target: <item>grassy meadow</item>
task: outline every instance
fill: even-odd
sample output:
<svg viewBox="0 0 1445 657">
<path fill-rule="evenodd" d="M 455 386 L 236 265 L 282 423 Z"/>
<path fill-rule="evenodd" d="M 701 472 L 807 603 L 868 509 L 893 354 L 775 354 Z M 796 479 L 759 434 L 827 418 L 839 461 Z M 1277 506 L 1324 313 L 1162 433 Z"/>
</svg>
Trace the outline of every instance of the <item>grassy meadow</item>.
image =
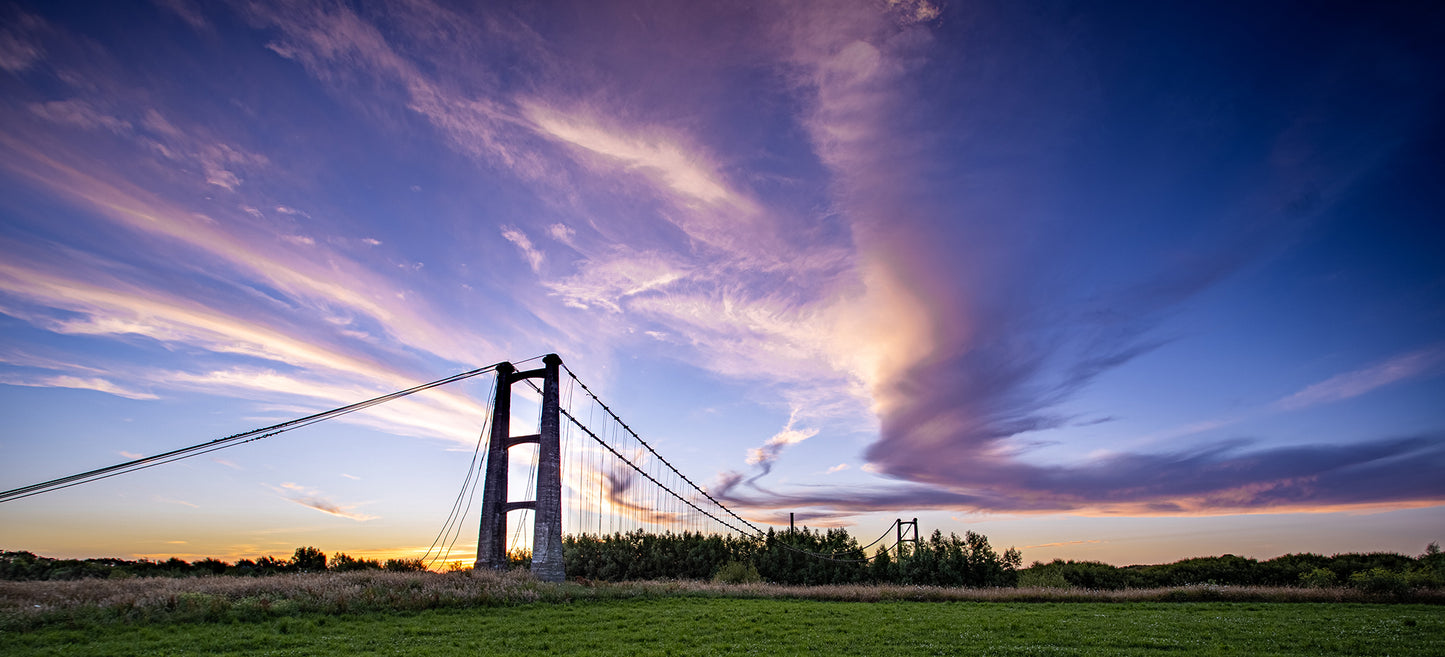
<svg viewBox="0 0 1445 657">
<path fill-rule="evenodd" d="M 345 655 L 398 654 L 970 654 L 1131 654 L 1445 655 L 1445 606 L 1434 592 L 1408 598 L 1368 596 L 1353 589 L 1210 587 L 1112 591 L 1013 588 L 983 589 L 874 585 L 798 587 L 677 581 L 545 584 L 522 573 L 303 573 L 262 577 L 145 578 L 110 580 L 0 582 L 0 655 L 252 654 Z"/>
<path fill-rule="evenodd" d="M 1415 605 L 1275 603 L 1130 603 L 834 602 L 790 599 L 670 597 L 417 611 L 336 615 L 312 612 L 248 622 L 63 624 L 0 635 L 0 651 L 9 656 L 168 654 L 250 655 L 511 654 L 643 655 L 776 654 L 893 655 L 990 654 L 1137 655 L 1162 653 L 1220 655 L 1445 655 L 1445 616 L 1439 606 Z"/>
</svg>

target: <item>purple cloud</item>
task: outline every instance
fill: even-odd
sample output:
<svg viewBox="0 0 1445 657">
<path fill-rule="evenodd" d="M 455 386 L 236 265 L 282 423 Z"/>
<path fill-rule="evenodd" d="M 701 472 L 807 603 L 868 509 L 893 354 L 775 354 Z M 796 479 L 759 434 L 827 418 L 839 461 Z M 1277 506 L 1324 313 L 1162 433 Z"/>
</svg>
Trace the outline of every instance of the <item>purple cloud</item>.
<svg viewBox="0 0 1445 657">
<path fill-rule="evenodd" d="M 1334 211 L 1424 118 L 1391 110 L 1331 111 L 1334 96 L 1353 85 L 1389 87 L 1390 81 L 1345 76 L 1300 93 L 1267 108 L 1311 119 L 1266 126 L 1236 116 L 1202 116 L 1199 106 L 1185 105 L 1108 134 L 1094 126 L 1121 121 L 1098 97 L 1064 85 L 1047 91 L 1059 70 L 1028 66 L 1049 57 L 1090 56 L 1093 52 L 1040 52 L 1005 82 L 961 75 L 946 82 L 993 91 L 986 105 L 1018 111 L 971 116 L 967 102 L 936 108 L 909 85 L 926 76 L 909 67 L 942 44 L 896 36 L 829 48 L 810 62 L 818 72 L 819 104 L 808 124 L 822 159 L 840 180 L 840 210 L 851 218 L 861 261 L 897 284 L 882 296 L 915 300 L 886 321 L 913 338 L 888 351 L 889 362 L 868 379 L 881 424 L 881 437 L 863 452 L 873 470 L 899 483 L 867 489 L 764 488 L 765 469 L 725 475 L 719 488 L 725 498 L 757 509 L 808 508 L 838 515 L 905 507 L 988 511 L 1175 514 L 1427 504 L 1445 502 L 1445 484 L 1437 475 L 1445 455 L 1445 440 L 1438 431 L 1400 431 L 1353 442 L 1271 446 L 1272 438 L 1197 443 L 1171 450 L 1090 457 L 1074 465 L 1036 465 L 1018 451 L 1030 433 L 1080 426 L 1064 405 L 1102 378 L 1182 339 L 1161 329 L 1177 314 L 1278 259 Z M 1314 385 L 1278 404 L 1295 408 L 1348 398 L 1430 370 L 1437 359 L 1429 349 Z M 1152 130 L 1172 130 L 1197 119 L 1236 137 L 1226 170 L 1215 170 L 1213 145 L 1170 134 L 1153 146 L 1134 143 Z M 1005 172 L 1081 171 L 1087 162 L 1109 169 L 1098 190 L 1065 193 L 1055 179 L 1031 187 Z M 1154 180 L 1156 197 L 1137 196 L 1132 181 L 1151 180 L 1148 163 L 1129 161 L 1126 148 L 1167 149 L 1171 174 L 1191 181 L 1185 190 Z M 959 50 L 985 60 L 1012 51 L 1007 34 L 980 33 Z M 917 138 L 942 124 L 970 127 L 969 135 L 945 146 Z M 1013 98 L 1056 98 L 1069 116 L 1056 116 L 1037 106 L 1012 106 Z M 1074 150 L 1092 138 L 1121 150 L 1113 153 Z M 1078 131 L 1069 138 L 1043 131 L 1066 125 Z M 1363 144 L 1343 135 L 1377 135 Z M 1227 184 L 1205 176 L 1232 176 Z"/>
</svg>

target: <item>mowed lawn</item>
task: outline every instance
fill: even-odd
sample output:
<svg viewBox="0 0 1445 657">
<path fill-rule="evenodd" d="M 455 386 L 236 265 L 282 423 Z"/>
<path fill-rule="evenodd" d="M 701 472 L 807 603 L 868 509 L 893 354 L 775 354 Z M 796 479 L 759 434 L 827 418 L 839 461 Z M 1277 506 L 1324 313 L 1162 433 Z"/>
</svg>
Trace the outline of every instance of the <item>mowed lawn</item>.
<svg viewBox="0 0 1445 657">
<path fill-rule="evenodd" d="M 889 602 L 871 603 L 683 597 L 560 604 L 543 603 L 389 614 L 327 615 L 318 613 L 250 622 L 133 624 L 110 622 L 0 634 L 0 655 L 397 655 L 558 654 L 617 655 L 804 654 L 868 655 L 1035 654 L 1067 655 L 1212 654 L 1253 655 L 1445 655 L 1445 608 L 1429 605 L 1286 603 L 1095 603 Z"/>
</svg>

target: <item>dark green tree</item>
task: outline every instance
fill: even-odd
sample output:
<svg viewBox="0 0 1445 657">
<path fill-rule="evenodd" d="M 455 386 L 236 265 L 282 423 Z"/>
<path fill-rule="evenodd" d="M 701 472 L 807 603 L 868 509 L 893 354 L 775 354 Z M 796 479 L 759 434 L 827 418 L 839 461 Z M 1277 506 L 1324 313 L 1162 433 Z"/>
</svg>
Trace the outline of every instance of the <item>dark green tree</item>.
<svg viewBox="0 0 1445 657">
<path fill-rule="evenodd" d="M 337 553 L 331 557 L 328 566 L 328 570 L 341 572 L 374 569 L 381 569 L 381 565 L 378 561 L 370 559 L 358 559 L 344 553 Z"/>
<path fill-rule="evenodd" d="M 291 561 L 292 570 L 300 572 L 324 572 L 327 568 L 327 554 L 316 548 L 308 546 L 296 548 Z"/>
<path fill-rule="evenodd" d="M 409 559 L 405 558 L 394 558 L 385 560 L 382 566 L 383 570 L 398 572 L 420 572 L 426 570 L 425 560 L 418 558 Z"/>
</svg>

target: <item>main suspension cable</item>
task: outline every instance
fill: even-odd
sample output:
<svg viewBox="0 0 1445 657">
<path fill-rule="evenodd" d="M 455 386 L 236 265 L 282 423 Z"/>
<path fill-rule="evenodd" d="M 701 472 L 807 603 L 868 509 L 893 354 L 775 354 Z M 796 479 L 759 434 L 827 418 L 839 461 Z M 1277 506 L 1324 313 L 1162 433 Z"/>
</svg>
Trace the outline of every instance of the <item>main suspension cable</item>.
<svg viewBox="0 0 1445 657">
<path fill-rule="evenodd" d="M 585 383 L 581 381 L 574 372 L 563 363 L 562 366 L 567 372 L 598 405 L 612 417 L 614 421 L 630 434 L 652 454 L 684 481 L 718 507 L 722 509 L 758 534 L 764 534 L 763 530 L 740 516 L 714 498 L 705 490 L 684 475 L 674 466 L 659 454 L 597 396 Z"/>
<path fill-rule="evenodd" d="M 312 424 L 358 411 L 419 392 L 493 371 L 498 365 L 494 364 L 360 402 L 266 427 L 253 430 L 139 459 L 30 485 L 0 493 L 0 503 L 12 501 L 140 470 L 263 439 Z"/>
<path fill-rule="evenodd" d="M 573 380 L 621 427 L 675 474 L 719 508 L 749 527 L 760 536 L 765 536 L 765 532 L 724 505 L 682 473 L 660 454 L 609 407 L 563 362 L 562 366 Z M 639 468 L 578 422 L 570 413 L 563 411 L 564 415 L 605 448 L 656 485 L 693 508 L 723 525 L 741 534 L 746 533 L 700 508 L 657 481 L 650 475 Z M 772 542 L 787 550 L 825 560 L 837 562 L 868 562 L 877 557 L 865 557 L 861 559 L 842 558 L 832 555 L 818 553 L 792 546 L 774 537 Z M 884 535 L 859 550 L 864 550 L 876 544 L 888 535 L 886 531 Z"/>
<path fill-rule="evenodd" d="M 640 468 L 620 453 L 595 433 L 589 428 L 585 426 L 567 410 L 558 408 L 563 416 L 564 416 L 575 426 L 592 438 L 596 442 L 628 466 L 658 487 L 689 506 L 719 523 L 740 534 L 746 535 L 748 533 L 737 528 L 696 505 L 691 501 L 684 498 L 676 492 L 666 487 L 644 470 Z M 596 396 L 591 393 L 584 384 L 579 381 L 578 382 L 596 401 Z M 529 380 L 526 382 L 540 393 L 535 384 Z M 713 500 L 716 505 L 726 511 L 727 509 Z M 598 400 L 598 402 L 604 409 L 608 408 Z M 628 429 L 629 433 L 636 437 L 635 433 Z M 625 428 L 627 427 L 618 420 L 618 424 L 621 424 Z M 615 413 L 611 416 L 616 419 Z M 612 414 L 609 408 L 608 413 Z M 652 454 L 656 455 L 655 450 Z M 659 460 L 662 457 L 658 456 Z M 642 442 L 640 438 L 637 439 Z"/>
<path fill-rule="evenodd" d="M 639 435 L 609 407 L 563 362 L 562 366 L 573 380 L 621 427 L 675 474 L 719 508 L 749 527 L 760 536 L 766 535 L 760 528 L 740 516 L 714 498 L 709 493 L 683 474 Z M 868 562 L 877 557 L 866 557 L 862 559 L 848 559 L 809 551 L 793 546 L 774 538 L 773 542 L 785 549 L 825 560 L 840 562 Z M 595 439 L 634 469 L 674 496 L 700 511 L 695 505 L 663 486 L 584 428 Z M 704 511 L 705 515 L 740 533 L 746 533 Z M 886 531 L 884 535 L 859 550 L 864 550 L 876 544 L 888 535 Z M 577 420 L 568 414 L 569 419 L 576 424 Z"/>
</svg>

